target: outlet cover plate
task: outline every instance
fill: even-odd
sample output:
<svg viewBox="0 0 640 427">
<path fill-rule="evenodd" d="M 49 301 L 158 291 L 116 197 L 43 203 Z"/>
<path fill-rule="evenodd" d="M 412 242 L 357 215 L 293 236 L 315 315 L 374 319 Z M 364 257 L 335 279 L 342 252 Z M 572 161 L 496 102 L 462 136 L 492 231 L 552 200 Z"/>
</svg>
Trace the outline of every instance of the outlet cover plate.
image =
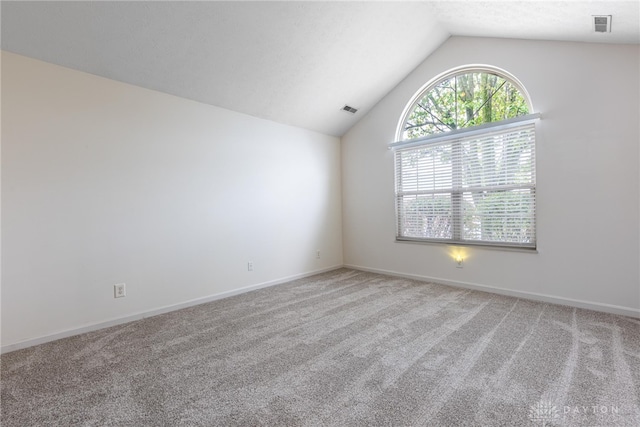
<svg viewBox="0 0 640 427">
<path fill-rule="evenodd" d="M 115 284 L 114 287 L 114 298 L 121 298 L 126 296 L 126 285 L 125 283 L 121 283 L 119 284 Z"/>
</svg>

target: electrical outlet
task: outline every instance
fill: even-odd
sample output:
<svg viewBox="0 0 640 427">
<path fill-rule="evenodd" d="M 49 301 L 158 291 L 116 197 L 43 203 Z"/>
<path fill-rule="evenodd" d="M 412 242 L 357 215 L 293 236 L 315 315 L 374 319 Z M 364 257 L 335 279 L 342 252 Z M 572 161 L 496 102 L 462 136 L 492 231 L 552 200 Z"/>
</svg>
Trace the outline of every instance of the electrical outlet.
<svg viewBox="0 0 640 427">
<path fill-rule="evenodd" d="M 114 287 L 114 298 L 118 298 L 125 297 L 126 295 L 126 286 L 125 282 L 120 284 L 115 284 Z"/>
<path fill-rule="evenodd" d="M 253 261 L 252 263 L 251 261 L 247 263 L 247 270 L 250 272 L 254 270 Z"/>
<path fill-rule="evenodd" d="M 316 253 L 316 259 L 320 259 L 321 258 L 320 251 L 321 250 L 317 250 Z"/>
</svg>

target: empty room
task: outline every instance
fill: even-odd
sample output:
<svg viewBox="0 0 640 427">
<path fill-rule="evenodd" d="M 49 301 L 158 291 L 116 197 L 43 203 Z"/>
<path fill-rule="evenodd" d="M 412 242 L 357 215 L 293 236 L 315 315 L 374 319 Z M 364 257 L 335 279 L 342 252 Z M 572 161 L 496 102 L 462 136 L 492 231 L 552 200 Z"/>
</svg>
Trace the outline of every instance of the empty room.
<svg viewBox="0 0 640 427">
<path fill-rule="evenodd" d="M 640 426 L 640 5 L 639 1 L 468 1 L 201 1 L 1 1 L 1 151 L 0 426 L 66 426 Z"/>
</svg>

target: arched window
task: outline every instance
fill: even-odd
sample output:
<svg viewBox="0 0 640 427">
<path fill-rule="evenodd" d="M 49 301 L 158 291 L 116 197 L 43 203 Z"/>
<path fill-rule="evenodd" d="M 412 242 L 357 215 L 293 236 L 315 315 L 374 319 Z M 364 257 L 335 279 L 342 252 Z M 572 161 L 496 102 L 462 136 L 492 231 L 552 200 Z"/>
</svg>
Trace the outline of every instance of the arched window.
<svg viewBox="0 0 640 427">
<path fill-rule="evenodd" d="M 535 213 L 535 118 L 527 93 L 515 78 L 500 70 L 486 67 L 480 68 L 475 67 L 454 70 L 430 82 L 407 105 L 398 129 L 398 141 L 389 146 L 395 150 L 396 184 L 397 240 L 405 240 L 536 248 Z"/>
</svg>

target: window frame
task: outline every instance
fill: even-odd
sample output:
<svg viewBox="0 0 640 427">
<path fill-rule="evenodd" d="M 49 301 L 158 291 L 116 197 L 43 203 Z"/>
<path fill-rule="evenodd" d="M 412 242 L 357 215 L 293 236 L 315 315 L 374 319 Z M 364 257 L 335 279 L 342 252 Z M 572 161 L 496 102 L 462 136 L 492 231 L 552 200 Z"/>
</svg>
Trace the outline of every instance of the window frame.
<svg viewBox="0 0 640 427">
<path fill-rule="evenodd" d="M 394 199 L 396 223 L 396 241 L 426 244 L 440 244 L 470 246 L 482 246 L 495 249 L 508 249 L 530 251 L 537 251 L 537 184 L 536 155 L 535 151 L 536 141 L 536 131 L 535 121 L 540 118 L 540 113 L 532 113 L 533 109 L 530 96 L 522 84 L 511 74 L 498 68 L 484 65 L 472 65 L 459 67 L 440 74 L 428 82 L 417 91 L 405 108 L 399 121 L 396 133 L 396 142 L 391 143 L 388 148 L 394 151 Z M 464 216 L 461 200 L 466 191 L 460 187 L 456 191 L 456 184 L 452 184 L 451 196 L 451 217 L 452 227 L 451 238 L 430 238 L 401 236 L 401 197 L 399 193 L 398 172 L 398 152 L 413 147 L 424 147 L 433 145 L 437 143 L 450 143 L 452 151 L 460 146 L 462 140 L 474 135 L 479 137 L 505 129 L 524 125 L 534 122 L 533 131 L 533 181 L 531 189 L 533 193 L 533 244 L 502 241 L 463 240 L 462 232 Z M 446 80 L 470 73 L 488 73 L 496 75 L 510 83 L 520 92 L 526 103 L 529 114 L 517 116 L 510 119 L 447 131 L 412 139 L 402 139 L 405 131 L 405 126 L 410 116 L 420 101 L 429 91 Z M 455 165 L 452 165 L 452 180 L 456 181 Z M 458 204 L 453 200 L 458 197 Z"/>
</svg>

